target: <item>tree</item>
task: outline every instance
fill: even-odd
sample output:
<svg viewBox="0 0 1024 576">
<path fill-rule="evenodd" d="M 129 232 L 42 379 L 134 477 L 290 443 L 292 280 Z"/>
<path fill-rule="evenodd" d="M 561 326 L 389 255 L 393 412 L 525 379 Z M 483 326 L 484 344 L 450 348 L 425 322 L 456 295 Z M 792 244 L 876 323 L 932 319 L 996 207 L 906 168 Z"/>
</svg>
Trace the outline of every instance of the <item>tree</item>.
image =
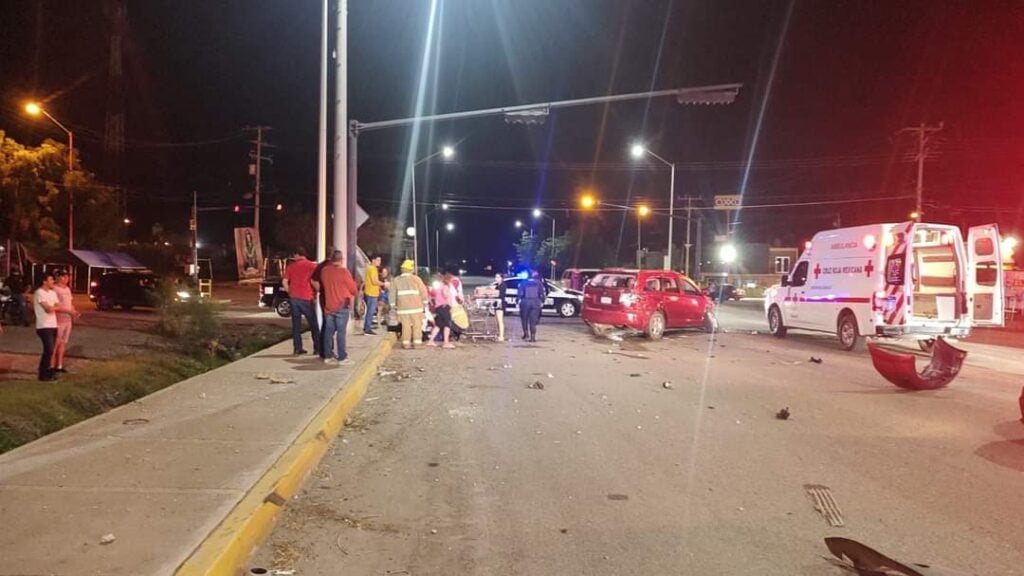
<svg viewBox="0 0 1024 576">
<path fill-rule="evenodd" d="M 68 191 L 74 195 L 75 231 L 76 245 L 89 248 L 108 248 L 116 244 L 123 228 L 120 223 L 116 189 L 100 184 L 93 174 L 79 167 L 72 172 L 68 171 L 66 145 L 47 139 L 37 147 L 24 146 L 9 137 L 0 129 L 0 235 L 37 247 L 56 248 L 66 245 Z"/>
</svg>

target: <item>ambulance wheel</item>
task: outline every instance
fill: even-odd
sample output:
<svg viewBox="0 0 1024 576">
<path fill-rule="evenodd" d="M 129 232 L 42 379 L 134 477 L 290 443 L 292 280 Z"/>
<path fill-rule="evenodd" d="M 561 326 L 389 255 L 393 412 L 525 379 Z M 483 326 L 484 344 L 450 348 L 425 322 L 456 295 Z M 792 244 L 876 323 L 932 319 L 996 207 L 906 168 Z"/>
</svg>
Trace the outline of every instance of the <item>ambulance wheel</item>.
<svg viewBox="0 0 1024 576">
<path fill-rule="evenodd" d="M 645 332 L 645 335 L 652 340 L 658 340 L 662 338 L 665 328 L 665 316 L 660 312 L 653 312 L 649 318 Z"/>
<path fill-rule="evenodd" d="M 923 352 L 930 353 L 932 352 L 935 342 L 935 338 L 929 338 L 927 339 L 922 339 L 917 341 L 919 347 Z"/>
<path fill-rule="evenodd" d="M 856 318 L 852 312 L 846 312 L 840 316 L 837 326 L 837 335 L 840 342 L 840 346 L 843 350 L 850 351 L 856 350 L 860 348 L 864 339 L 858 332 Z"/>
<path fill-rule="evenodd" d="M 772 306 L 769 311 L 768 316 L 769 329 L 771 334 L 775 337 L 779 338 L 786 337 L 787 329 L 784 325 L 780 309 L 776 306 Z"/>
</svg>

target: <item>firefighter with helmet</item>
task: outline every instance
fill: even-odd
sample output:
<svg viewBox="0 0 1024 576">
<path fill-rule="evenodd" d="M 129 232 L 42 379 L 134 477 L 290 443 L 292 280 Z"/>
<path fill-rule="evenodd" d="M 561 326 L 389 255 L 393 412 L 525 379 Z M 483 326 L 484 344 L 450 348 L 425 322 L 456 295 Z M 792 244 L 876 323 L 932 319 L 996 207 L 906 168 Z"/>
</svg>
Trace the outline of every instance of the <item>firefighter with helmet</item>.
<svg viewBox="0 0 1024 576">
<path fill-rule="evenodd" d="M 396 310 L 401 328 L 400 336 L 402 345 L 404 349 L 413 348 L 422 344 L 422 329 L 424 309 L 424 305 L 428 297 L 427 289 L 424 283 L 414 272 L 414 261 L 406 259 L 400 266 L 401 274 L 393 280 L 389 295 L 389 303 Z"/>
</svg>

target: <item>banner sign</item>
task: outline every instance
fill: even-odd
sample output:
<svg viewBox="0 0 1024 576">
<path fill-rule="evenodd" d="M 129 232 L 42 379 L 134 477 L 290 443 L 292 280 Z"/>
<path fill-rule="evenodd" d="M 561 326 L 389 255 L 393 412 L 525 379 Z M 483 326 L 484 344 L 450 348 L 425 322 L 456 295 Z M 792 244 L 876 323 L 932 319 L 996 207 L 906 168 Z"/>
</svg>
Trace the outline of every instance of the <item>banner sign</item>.
<svg viewBox="0 0 1024 576">
<path fill-rule="evenodd" d="M 252 227 L 235 228 L 234 232 L 236 248 L 236 257 L 239 281 L 262 280 L 263 272 L 263 259 L 260 239 L 258 230 Z"/>
</svg>

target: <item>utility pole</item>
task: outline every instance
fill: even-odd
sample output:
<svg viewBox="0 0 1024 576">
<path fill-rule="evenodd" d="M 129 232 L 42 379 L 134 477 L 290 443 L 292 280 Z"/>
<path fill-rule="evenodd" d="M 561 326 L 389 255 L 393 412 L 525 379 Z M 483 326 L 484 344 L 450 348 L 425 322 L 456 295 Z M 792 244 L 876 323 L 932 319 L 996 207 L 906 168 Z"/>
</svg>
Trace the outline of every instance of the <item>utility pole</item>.
<svg viewBox="0 0 1024 576">
<path fill-rule="evenodd" d="M 929 125 L 922 123 L 916 127 L 909 127 L 898 130 L 897 135 L 902 133 L 913 132 L 917 133 L 918 143 L 918 149 L 916 158 L 917 162 L 917 183 L 916 187 L 915 220 L 920 222 L 923 211 L 923 185 L 924 163 L 926 155 L 926 145 L 929 139 L 928 134 L 942 130 L 944 126 L 944 122 L 940 122 L 936 125 Z"/>
<path fill-rule="evenodd" d="M 686 238 L 684 263 L 685 275 L 689 277 L 691 270 L 690 264 L 691 240 L 692 203 L 692 198 L 687 196 L 687 215 Z"/>
<path fill-rule="evenodd" d="M 356 206 L 354 195 L 350 199 L 348 189 L 350 152 L 347 148 L 348 140 L 348 115 L 347 111 L 348 95 L 347 0 L 338 0 L 336 4 L 335 94 L 334 110 L 335 116 L 333 159 L 333 213 L 334 217 L 332 229 L 334 247 L 345 254 L 346 264 L 354 274 L 356 270 L 356 246 L 355 231 Z"/>
<path fill-rule="evenodd" d="M 264 159 L 272 164 L 272 158 L 263 156 L 262 152 L 264 145 L 263 137 L 264 131 L 269 131 L 272 127 L 259 125 L 254 127 L 248 127 L 247 129 L 256 131 L 256 140 L 249 141 L 255 145 L 255 151 L 250 153 L 250 157 L 255 163 L 250 165 L 250 174 L 254 176 L 255 180 L 254 199 L 254 221 L 253 225 L 258 235 L 260 234 L 261 187 L 261 167 Z"/>
<path fill-rule="evenodd" d="M 197 194 L 194 190 L 193 195 L 192 211 L 189 226 L 191 233 L 192 263 L 193 267 L 191 273 L 193 280 L 198 287 L 198 241 L 197 218 L 198 209 L 197 208 Z"/>
</svg>

